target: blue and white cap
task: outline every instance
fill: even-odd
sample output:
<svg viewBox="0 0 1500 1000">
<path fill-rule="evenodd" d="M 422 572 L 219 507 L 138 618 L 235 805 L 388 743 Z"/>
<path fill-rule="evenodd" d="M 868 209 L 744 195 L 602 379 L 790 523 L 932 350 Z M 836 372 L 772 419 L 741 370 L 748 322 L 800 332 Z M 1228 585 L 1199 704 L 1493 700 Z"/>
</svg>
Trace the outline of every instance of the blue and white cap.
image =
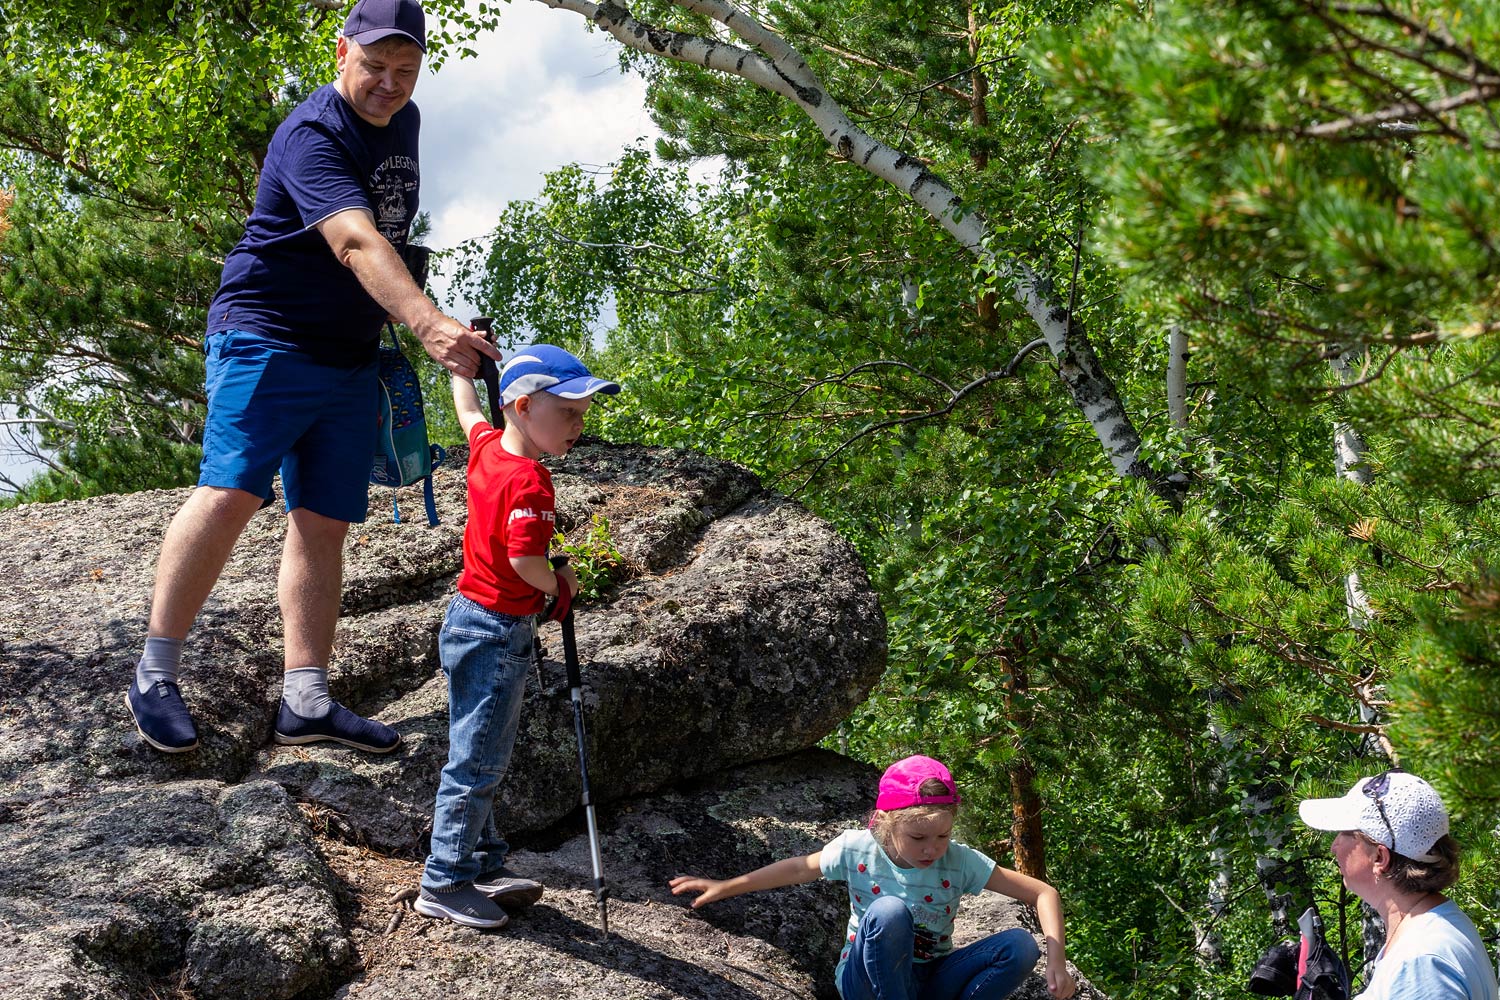
<svg viewBox="0 0 1500 1000">
<path fill-rule="evenodd" d="M 593 376 L 576 356 L 561 348 L 547 344 L 536 344 L 522 348 L 504 364 L 500 376 L 500 387 L 503 405 L 508 405 L 520 397 L 543 391 L 568 399 L 583 399 L 598 393 L 614 394 L 621 390 L 618 384 Z"/>
</svg>

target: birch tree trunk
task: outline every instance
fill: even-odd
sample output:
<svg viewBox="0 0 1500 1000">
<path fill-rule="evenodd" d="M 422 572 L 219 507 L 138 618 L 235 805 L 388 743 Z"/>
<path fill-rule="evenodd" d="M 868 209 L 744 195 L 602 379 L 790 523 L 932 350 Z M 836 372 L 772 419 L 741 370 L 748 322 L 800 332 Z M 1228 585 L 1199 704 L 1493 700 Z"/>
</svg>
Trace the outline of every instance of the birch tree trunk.
<svg viewBox="0 0 1500 1000">
<path fill-rule="evenodd" d="M 1291 933 L 1290 896 L 1276 889 L 1284 866 L 1270 854 L 1283 844 L 1287 830 L 1276 806 L 1280 797 L 1275 787 L 1263 784 L 1251 786 L 1238 804 L 1252 842 L 1269 850 L 1257 850 L 1255 862 L 1257 875 L 1268 902 L 1276 935 L 1281 936 Z M 1233 883 L 1232 859 L 1217 827 L 1210 834 L 1210 857 L 1214 868 L 1208 887 L 1207 909 L 1210 918 L 1205 927 L 1194 921 L 1197 940 L 1196 951 L 1201 965 L 1215 967 L 1224 964 L 1223 944 L 1213 927 L 1226 914 Z M 1191 355 L 1186 331 L 1177 323 L 1168 328 L 1166 391 L 1169 418 L 1174 426 L 1185 432 L 1188 428 L 1187 397 L 1187 365 Z M 1208 709 L 1208 732 L 1225 752 L 1227 765 L 1234 772 L 1255 768 L 1255 764 L 1242 747 L 1240 735 L 1221 726 L 1214 718 L 1213 704 L 1231 695 L 1219 689 L 1210 694 Z M 1222 790 L 1222 773 L 1214 778 L 1216 793 Z M 1192 640 L 1184 635 L 1184 649 L 1190 648 Z"/>
<path fill-rule="evenodd" d="M 971 121 L 977 131 L 989 126 L 989 118 L 987 104 L 989 84 L 983 68 L 979 64 L 980 43 L 978 18 L 971 1 L 968 11 L 968 39 L 970 58 L 974 66 L 971 76 Z M 979 294 L 976 303 L 976 318 L 982 330 L 991 334 L 998 329 L 999 321 L 995 294 L 990 289 L 982 289 Z M 989 152 L 980 145 L 976 145 L 970 158 L 977 172 L 982 172 L 989 166 Z"/>
<path fill-rule="evenodd" d="M 661 28 L 636 19 L 624 4 L 611 0 L 533 0 L 548 7 L 578 13 L 631 49 L 733 76 L 794 102 L 821 130 L 833 154 L 898 188 L 920 207 L 974 257 L 998 276 L 1034 321 L 1057 361 L 1060 375 L 1074 403 L 1088 421 L 1118 476 L 1142 479 L 1176 506 L 1181 502 L 1180 488 L 1154 475 L 1140 458 L 1141 440 L 1109 375 L 1103 370 L 1086 330 L 1054 299 L 1051 285 L 1023 261 L 1000 259 L 985 247 L 992 230 L 982 213 L 968 209 L 949 184 L 920 161 L 876 139 L 854 124 L 793 46 L 746 11 L 725 0 L 671 0 L 678 8 L 712 19 L 745 44 Z"/>
<path fill-rule="evenodd" d="M 1366 459 L 1366 445 L 1358 431 L 1346 421 L 1336 421 L 1334 425 L 1334 463 L 1337 476 L 1366 488 L 1371 485 L 1373 477 Z M 1357 570 L 1351 570 L 1345 578 L 1346 612 L 1350 627 L 1358 632 L 1368 629 L 1373 614 Z M 1384 923 L 1375 910 L 1366 903 L 1361 905 L 1363 953 L 1366 964 L 1374 960 L 1385 940 Z M 1361 724 L 1372 725 L 1379 721 L 1378 703 L 1383 691 L 1368 678 L 1357 690 L 1357 705 Z M 1363 351 L 1343 352 L 1330 361 L 1331 368 L 1346 386 L 1359 378 L 1359 368 L 1364 356 Z M 1395 760 L 1389 744 L 1375 731 L 1364 736 L 1364 753 L 1376 759 Z"/>
<path fill-rule="evenodd" d="M 1210 858 L 1212 870 L 1207 890 L 1207 921 L 1185 912 L 1193 924 L 1195 940 L 1195 951 L 1199 964 L 1206 968 L 1221 968 L 1225 963 L 1225 953 L 1222 939 L 1216 929 L 1218 922 L 1227 914 L 1233 882 L 1232 859 L 1219 827 L 1215 826 L 1210 833 Z M 1189 426 L 1187 406 L 1187 364 L 1190 356 L 1187 334 L 1180 324 L 1173 323 L 1168 329 L 1166 389 L 1168 416 L 1173 426 L 1185 433 Z M 1210 736 L 1222 745 L 1226 745 L 1227 736 L 1214 720 L 1210 702 L 1208 726 Z M 1222 777 L 1217 775 L 1211 780 L 1216 798 L 1222 787 Z M 1185 635 L 1182 641 L 1185 652 L 1191 648 L 1192 639 Z"/>
<path fill-rule="evenodd" d="M 1188 428 L 1187 397 L 1187 363 L 1189 358 L 1188 337 L 1181 325 L 1173 323 L 1168 332 L 1168 361 L 1166 383 L 1168 414 L 1172 425 L 1185 432 Z"/>
</svg>

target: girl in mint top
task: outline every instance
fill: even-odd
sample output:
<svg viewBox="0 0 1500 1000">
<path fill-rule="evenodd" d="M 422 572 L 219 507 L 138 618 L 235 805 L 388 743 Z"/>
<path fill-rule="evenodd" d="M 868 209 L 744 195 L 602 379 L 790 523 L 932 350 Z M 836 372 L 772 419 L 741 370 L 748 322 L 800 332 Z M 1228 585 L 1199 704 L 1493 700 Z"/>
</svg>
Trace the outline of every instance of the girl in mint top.
<svg viewBox="0 0 1500 1000">
<path fill-rule="evenodd" d="M 932 758 L 913 755 L 890 766 L 883 776 L 868 830 L 845 831 L 815 854 L 783 860 L 726 881 L 684 876 L 671 880 L 673 894 L 694 893 L 693 908 L 748 892 L 807 882 L 820 877 L 848 884 L 851 911 L 834 979 L 843 1000 L 1000 1000 L 1013 992 L 1035 967 L 1040 953 L 1034 938 L 1024 930 L 1011 928 L 955 950 L 951 934 L 961 898 L 987 889 L 1008 895 L 1035 907 L 1048 946 L 1045 973 L 1049 994 L 1062 1000 L 1073 995 L 1076 985 L 1066 968 L 1061 904 L 1057 891 L 1045 882 L 997 865 L 981 852 L 949 840 L 960 799 L 948 769 Z"/>
</svg>

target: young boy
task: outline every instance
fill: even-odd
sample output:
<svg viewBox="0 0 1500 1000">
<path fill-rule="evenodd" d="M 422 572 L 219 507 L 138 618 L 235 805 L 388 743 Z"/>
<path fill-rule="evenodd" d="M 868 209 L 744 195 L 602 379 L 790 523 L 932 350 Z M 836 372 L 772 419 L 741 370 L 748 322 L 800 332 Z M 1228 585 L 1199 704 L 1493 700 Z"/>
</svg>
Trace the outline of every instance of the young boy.
<svg viewBox="0 0 1500 1000">
<path fill-rule="evenodd" d="M 468 517 L 464 538 L 464 566 L 439 636 L 440 660 L 449 683 L 450 751 L 437 791 L 431 845 L 415 907 L 419 913 L 476 928 L 500 928 L 508 922 L 503 906 L 527 906 L 541 897 L 543 885 L 517 876 L 503 865 L 509 848 L 496 826 L 491 807 L 515 741 L 538 613 L 562 621 L 579 584 L 572 568 L 554 571 L 547 555 L 554 532 L 554 490 L 548 470 L 537 461 L 543 453 L 564 456 L 578 440 L 593 394 L 619 392 L 618 384 L 594 377 L 574 355 L 558 347 L 542 344 L 521 349 L 504 367 L 499 378 L 506 427 L 498 431 L 486 421 L 472 380 L 454 375 L 452 389 L 457 415 L 471 447 L 467 471 Z"/>
</svg>

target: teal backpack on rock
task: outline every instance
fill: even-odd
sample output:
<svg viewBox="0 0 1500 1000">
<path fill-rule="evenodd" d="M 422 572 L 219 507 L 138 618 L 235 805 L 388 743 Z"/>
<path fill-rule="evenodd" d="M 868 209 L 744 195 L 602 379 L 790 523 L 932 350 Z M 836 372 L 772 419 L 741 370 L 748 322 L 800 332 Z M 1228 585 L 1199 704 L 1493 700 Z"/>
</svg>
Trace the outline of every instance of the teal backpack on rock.
<svg viewBox="0 0 1500 1000">
<path fill-rule="evenodd" d="M 439 524 L 432 484 L 432 473 L 446 458 L 445 450 L 438 444 L 429 444 L 418 373 L 401 351 L 393 325 L 387 323 L 391 345 L 379 347 L 378 373 L 380 390 L 377 404 L 378 436 L 370 477 L 371 484 L 396 488 L 422 482 L 429 525 Z M 401 518 L 398 503 L 393 496 L 393 520 L 399 524 Z"/>
</svg>

